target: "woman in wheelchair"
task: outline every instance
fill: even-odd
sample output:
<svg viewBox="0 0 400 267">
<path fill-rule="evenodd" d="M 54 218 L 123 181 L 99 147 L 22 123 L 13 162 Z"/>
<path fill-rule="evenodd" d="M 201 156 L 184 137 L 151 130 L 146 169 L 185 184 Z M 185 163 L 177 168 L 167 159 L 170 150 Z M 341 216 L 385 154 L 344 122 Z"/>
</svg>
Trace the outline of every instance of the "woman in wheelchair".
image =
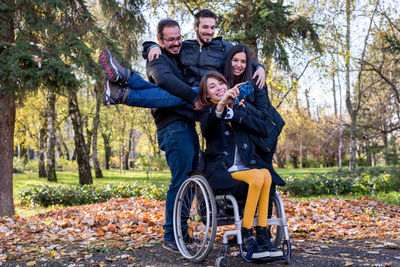
<svg viewBox="0 0 400 267">
<path fill-rule="evenodd" d="M 217 72 L 211 70 L 202 79 L 200 83 L 199 96 L 200 102 L 204 107 L 200 114 L 200 126 L 207 143 L 205 154 L 205 173 L 214 191 L 227 191 L 237 197 L 242 198 L 246 195 L 246 187 L 243 182 L 248 185 L 247 195 L 241 231 L 243 242 L 243 251 L 254 259 L 268 257 L 277 257 L 282 256 L 282 251 L 278 250 L 271 242 L 267 229 L 267 223 L 269 194 L 271 183 L 271 172 L 275 172 L 271 166 L 263 162 L 255 152 L 254 146 L 250 139 L 251 134 L 265 138 L 268 134 L 268 122 L 257 117 L 257 110 L 251 105 L 246 105 L 243 98 L 236 106 L 233 101 L 239 96 L 239 87 L 242 83 L 236 84 L 231 90 L 224 76 Z M 255 237 L 251 226 L 258 206 L 258 220 Z"/>
</svg>

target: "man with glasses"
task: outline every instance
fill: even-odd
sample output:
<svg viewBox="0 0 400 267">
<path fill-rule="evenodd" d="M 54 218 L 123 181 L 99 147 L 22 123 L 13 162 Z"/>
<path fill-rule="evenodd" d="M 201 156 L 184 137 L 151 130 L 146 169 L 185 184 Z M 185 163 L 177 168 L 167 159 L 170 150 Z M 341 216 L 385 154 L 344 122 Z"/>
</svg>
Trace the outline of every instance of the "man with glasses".
<svg viewBox="0 0 400 267">
<path fill-rule="evenodd" d="M 160 148 L 165 151 L 167 162 L 171 172 L 171 182 L 167 192 L 166 205 L 166 220 L 164 226 L 164 242 L 163 247 L 169 250 L 178 251 L 173 232 L 173 208 L 176 195 L 180 186 L 188 177 L 188 173 L 198 167 L 199 155 L 199 143 L 198 136 L 195 129 L 195 120 L 196 116 L 195 111 L 181 107 L 175 107 L 173 108 L 162 108 L 152 109 L 152 114 L 155 120 L 157 127 L 157 135 Z M 164 19 L 159 22 L 157 28 L 157 39 L 161 47 L 162 53 L 157 60 L 147 62 L 146 69 L 149 81 L 169 92 L 193 104 L 198 110 L 198 94 L 186 83 L 180 68 L 179 54 L 182 46 L 182 39 L 179 25 L 176 21 L 169 19 Z"/>
<path fill-rule="evenodd" d="M 173 232 L 173 212 L 175 197 L 180 186 L 188 177 L 188 173 L 198 168 L 199 154 L 200 150 L 198 136 L 194 126 L 198 115 L 194 112 L 199 109 L 198 93 L 185 83 L 185 79 L 181 71 L 181 66 L 179 55 L 182 45 L 182 39 L 179 24 L 171 19 L 162 19 L 157 26 L 157 39 L 162 51 L 161 55 L 155 60 L 146 63 L 146 70 L 149 82 L 145 81 L 136 73 L 120 65 L 107 48 L 99 54 L 99 64 L 104 71 L 105 77 L 103 103 L 107 105 L 124 104 L 131 106 L 136 106 L 134 100 L 135 96 L 145 102 L 147 89 L 152 89 L 158 90 L 155 85 L 187 102 L 192 103 L 194 107 L 175 106 L 170 108 L 161 108 L 151 109 L 157 128 L 157 135 L 160 149 L 165 152 L 167 162 L 171 172 L 171 180 L 166 199 L 166 212 L 164 228 L 164 242 L 163 247 L 169 250 L 178 251 Z M 159 105 L 150 101 L 147 106 L 171 106 L 169 105 Z M 158 101 L 168 101 L 162 96 L 158 96 Z M 187 242 L 195 242 L 187 235 Z M 181 231 L 188 231 L 185 227 Z M 130 91 L 129 87 L 135 89 Z M 158 94 L 152 91 L 153 94 Z"/>
</svg>

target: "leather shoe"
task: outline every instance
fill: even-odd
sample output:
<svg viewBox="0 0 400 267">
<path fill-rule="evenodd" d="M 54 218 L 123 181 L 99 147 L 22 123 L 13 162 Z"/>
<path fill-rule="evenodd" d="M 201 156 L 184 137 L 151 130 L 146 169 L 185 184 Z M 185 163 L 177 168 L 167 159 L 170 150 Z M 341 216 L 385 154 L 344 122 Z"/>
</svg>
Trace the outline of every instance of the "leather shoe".
<svg viewBox="0 0 400 267">
<path fill-rule="evenodd" d="M 170 241 L 165 239 L 165 237 L 163 243 L 162 247 L 170 251 L 175 253 L 179 253 L 179 250 L 176 244 L 175 240 Z"/>
</svg>

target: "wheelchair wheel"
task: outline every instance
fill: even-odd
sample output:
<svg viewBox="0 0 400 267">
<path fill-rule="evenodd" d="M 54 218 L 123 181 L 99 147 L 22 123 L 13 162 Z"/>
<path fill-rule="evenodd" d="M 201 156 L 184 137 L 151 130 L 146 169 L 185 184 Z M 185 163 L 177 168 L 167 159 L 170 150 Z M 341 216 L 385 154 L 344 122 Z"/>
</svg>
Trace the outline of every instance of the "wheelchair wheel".
<svg viewBox="0 0 400 267">
<path fill-rule="evenodd" d="M 270 198 L 270 200 L 272 203 L 272 213 L 271 218 L 267 219 L 273 221 L 271 220 L 277 219 L 277 220 L 283 217 L 284 213 L 282 209 L 281 200 L 280 196 L 276 193 L 274 197 Z M 276 245 L 274 246 L 278 247 L 281 245 L 283 237 L 284 231 L 283 226 L 281 225 L 274 224 L 269 226 L 270 228 L 271 234 L 272 236 L 271 241 Z"/>
<path fill-rule="evenodd" d="M 214 195 L 206 179 L 200 175 L 193 175 L 182 184 L 178 191 L 174 205 L 173 226 L 175 239 L 180 252 L 186 258 L 193 262 L 197 263 L 203 261 L 212 248 L 215 240 L 217 227 L 216 214 L 216 207 Z"/>
<path fill-rule="evenodd" d="M 217 258 L 215 263 L 215 267 L 228 267 L 228 258 L 224 256 L 221 256 Z"/>
</svg>

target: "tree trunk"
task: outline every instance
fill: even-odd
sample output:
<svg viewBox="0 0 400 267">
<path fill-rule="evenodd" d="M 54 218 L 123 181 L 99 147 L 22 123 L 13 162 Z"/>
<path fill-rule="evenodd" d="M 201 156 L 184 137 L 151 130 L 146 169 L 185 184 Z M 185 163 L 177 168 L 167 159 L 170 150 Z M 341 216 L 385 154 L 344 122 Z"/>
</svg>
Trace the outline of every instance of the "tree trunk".
<svg viewBox="0 0 400 267">
<path fill-rule="evenodd" d="M 46 143 L 47 131 L 47 124 L 45 119 L 43 122 L 42 128 L 40 129 L 39 136 L 39 141 L 38 148 L 39 146 L 38 157 L 38 176 L 41 177 L 45 177 L 47 176 L 46 172 L 45 159 Z"/>
<path fill-rule="evenodd" d="M 28 159 L 29 155 L 28 154 L 28 150 L 26 146 L 26 143 L 22 143 L 21 146 L 21 151 L 20 158 L 24 164 L 27 164 L 28 163 Z"/>
<path fill-rule="evenodd" d="M 350 171 L 354 172 L 356 169 L 356 141 L 357 135 L 356 120 L 355 116 L 351 116 L 350 142 L 350 160 L 349 165 Z"/>
<path fill-rule="evenodd" d="M 96 84 L 95 88 L 96 100 L 96 111 L 95 116 L 93 120 L 92 143 L 92 153 L 93 165 L 95 172 L 95 177 L 98 178 L 103 178 L 103 176 L 98 158 L 97 151 L 98 131 L 99 124 L 100 120 L 100 110 L 102 99 L 102 95 L 101 91 L 102 87 L 101 84 Z"/>
<path fill-rule="evenodd" d="M 293 163 L 293 168 L 297 169 L 298 167 L 298 156 L 296 155 L 292 155 Z"/>
<path fill-rule="evenodd" d="M 14 93 L 5 93 L 0 98 L 0 171 L 0 217 L 5 216 L 12 216 L 15 214 L 13 198 L 13 142 L 15 122 L 15 97 Z"/>
<path fill-rule="evenodd" d="M 48 134 L 47 139 L 47 177 L 48 181 L 53 182 L 57 182 L 56 172 L 55 159 L 55 144 L 56 140 L 55 133 L 55 106 L 56 98 L 55 93 L 48 89 L 47 96 L 47 102 L 48 107 L 47 114 L 47 130 Z"/>
<path fill-rule="evenodd" d="M 336 91 L 335 75 L 335 71 L 333 68 L 332 70 L 331 76 L 332 80 L 332 90 L 333 98 L 334 112 L 336 118 L 338 114 L 337 104 Z"/>
<path fill-rule="evenodd" d="M 133 125 L 132 127 L 129 136 L 128 144 L 126 149 L 124 151 L 123 160 L 124 158 L 123 165 L 124 170 L 129 170 L 129 156 L 131 152 L 132 148 L 133 140 L 134 140 L 133 133 L 134 135 Z"/>
<path fill-rule="evenodd" d="M 388 137 L 386 132 L 383 132 L 382 135 L 383 144 L 383 148 L 385 164 L 386 166 L 390 165 L 389 147 L 388 142 Z"/>
<path fill-rule="evenodd" d="M 303 139 L 302 128 L 300 128 L 300 140 L 299 155 L 300 167 L 303 168 Z"/>
<path fill-rule="evenodd" d="M 338 156 L 338 165 L 340 172 L 342 169 L 342 158 L 343 140 L 343 132 L 342 113 L 342 100 L 340 79 L 338 75 L 339 98 L 339 137 Z"/>
<path fill-rule="evenodd" d="M 5 216 L 13 216 L 15 213 L 13 198 L 13 159 L 14 155 L 13 151 L 14 141 L 15 115 L 15 105 L 16 99 L 14 91 L 17 85 L 6 79 L 0 81 L 1 85 L 0 106 L 0 185 L 0 217 Z M 0 40 L 10 43 L 10 44 L 15 42 L 14 15 L 14 0 L 9 0 L 7 1 L 2 1 L 3 10 L 0 12 L 2 16 L 1 23 Z M 8 52 L 5 47 L 1 49 L 2 56 L 5 56 Z M 10 11 L 5 9 L 4 5 L 10 8 Z M 4 67 L 0 65 L 0 72 L 2 72 L 1 68 Z"/>
<path fill-rule="evenodd" d="M 367 147 L 366 148 L 367 162 L 367 166 L 372 166 L 372 158 L 371 147 L 369 146 Z"/>
<path fill-rule="evenodd" d="M 109 163 L 110 161 L 111 153 L 110 140 L 110 136 L 104 133 L 102 133 L 103 140 L 105 153 L 105 169 L 108 170 L 110 169 Z"/>
<path fill-rule="evenodd" d="M 58 140 L 61 152 L 62 151 L 64 152 L 62 152 L 66 157 L 66 159 L 70 160 L 71 157 L 70 152 L 66 143 L 65 142 L 64 137 L 60 128 L 58 128 Z"/>
<path fill-rule="evenodd" d="M 276 162 L 279 168 L 285 168 L 284 162 L 278 154 L 279 153 L 275 153 L 274 155 L 276 160 Z"/>
<path fill-rule="evenodd" d="M 345 54 L 346 52 L 345 59 L 345 69 L 346 91 L 346 104 L 351 120 L 350 155 L 349 167 L 352 172 L 356 170 L 356 113 L 352 106 L 351 100 L 350 83 L 350 24 L 350 14 L 351 16 L 350 4 L 351 0 L 346 0 L 346 31 Z"/>
<path fill-rule="evenodd" d="M 87 147 L 86 149 L 88 154 L 90 155 L 91 149 L 92 139 L 93 131 L 88 128 L 86 130 L 87 135 L 86 133 L 86 137 L 87 143 L 86 141 Z M 83 130 L 85 124 L 83 124 L 82 127 Z"/>
<path fill-rule="evenodd" d="M 89 162 L 89 156 L 85 142 L 84 138 L 83 131 L 82 119 L 78 104 L 77 97 L 76 93 L 70 92 L 68 95 L 69 114 L 70 114 L 73 127 L 74 131 L 74 137 L 77 159 L 78 166 L 79 172 L 79 182 L 81 185 L 88 184 L 92 184 L 92 179 L 91 168 Z"/>
</svg>

